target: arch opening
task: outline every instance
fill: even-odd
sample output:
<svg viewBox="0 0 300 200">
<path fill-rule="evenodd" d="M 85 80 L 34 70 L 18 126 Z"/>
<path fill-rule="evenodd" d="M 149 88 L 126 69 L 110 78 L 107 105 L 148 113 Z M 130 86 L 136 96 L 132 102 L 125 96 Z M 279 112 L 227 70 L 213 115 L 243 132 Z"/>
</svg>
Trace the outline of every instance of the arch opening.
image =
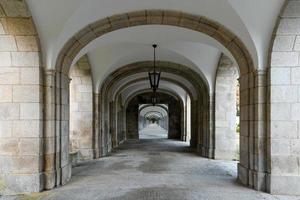
<svg viewBox="0 0 300 200">
<path fill-rule="evenodd" d="M 248 115 L 249 108 L 260 109 L 265 109 L 264 104 L 254 104 L 254 96 L 250 95 L 256 83 L 261 83 L 266 74 L 255 71 L 251 57 L 247 49 L 241 41 L 225 27 L 204 17 L 171 11 L 159 11 L 147 10 L 117 15 L 107 18 L 94 23 L 85 28 L 68 41 L 60 53 L 56 63 L 57 74 L 60 80 L 59 84 L 63 84 L 72 62 L 80 50 L 94 39 L 109 32 L 127 27 L 151 24 L 162 24 L 182 27 L 206 34 L 213 38 L 225 47 L 231 53 L 238 65 L 240 73 L 240 89 L 247 98 L 241 98 L 241 136 L 240 145 L 243 149 L 240 155 L 240 162 L 238 166 L 239 179 L 243 184 L 252 186 L 259 190 L 264 190 L 265 186 L 265 176 L 258 176 L 258 174 L 265 174 L 265 166 L 257 160 L 250 159 L 252 156 L 256 156 L 257 152 L 250 149 L 249 142 L 256 141 L 253 137 L 257 127 L 253 129 L 250 125 L 255 118 L 259 113 L 254 112 L 254 115 Z M 191 138 L 190 145 L 197 150 L 203 156 L 213 158 L 215 153 L 215 139 L 213 122 L 214 118 L 213 103 L 213 98 L 212 93 L 207 86 L 207 81 L 197 73 L 189 76 L 193 81 L 199 91 L 196 97 L 191 94 L 192 99 L 191 102 Z M 99 104 L 99 109 L 96 114 L 98 119 L 95 120 L 95 126 L 101 125 L 96 132 L 97 140 L 96 148 L 101 149 L 99 155 L 105 155 L 121 143 L 126 139 L 126 129 L 124 120 L 118 124 L 118 117 L 114 114 L 121 111 L 123 115 L 127 114 L 121 102 L 125 100 L 118 96 L 118 100 L 112 99 L 108 100 L 103 98 L 104 94 L 106 95 L 110 88 L 104 83 L 97 100 Z M 174 74 L 182 67 L 178 64 L 175 69 L 171 69 Z M 122 138 L 117 134 L 118 130 L 122 132 Z M 259 152 L 259 156 L 264 155 L 264 152 Z M 116 79 L 119 74 L 115 74 Z M 257 169 L 257 165 L 262 166 Z M 262 118 L 258 120 L 266 120 Z"/>
</svg>

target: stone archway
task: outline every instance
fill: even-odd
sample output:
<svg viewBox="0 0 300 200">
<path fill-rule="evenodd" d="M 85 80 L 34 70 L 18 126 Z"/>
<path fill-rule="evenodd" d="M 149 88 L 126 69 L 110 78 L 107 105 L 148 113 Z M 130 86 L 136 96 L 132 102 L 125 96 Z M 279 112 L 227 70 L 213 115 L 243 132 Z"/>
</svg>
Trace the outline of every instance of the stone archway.
<svg viewBox="0 0 300 200">
<path fill-rule="evenodd" d="M 131 97 L 126 104 L 126 125 L 127 139 L 139 139 L 138 116 L 139 118 L 139 104 L 151 104 L 151 99 L 152 91 L 141 91 Z M 159 100 L 158 104 L 162 104 L 169 103 L 169 107 L 168 107 L 170 115 L 169 122 L 169 130 L 168 139 L 174 139 L 181 140 L 181 132 L 183 124 L 181 122 L 181 118 L 183 114 L 183 108 L 182 103 L 178 97 L 174 96 L 174 94 L 170 95 L 166 92 L 159 90 L 157 96 Z"/>
<path fill-rule="evenodd" d="M 199 154 L 208 157 L 208 152 L 210 152 L 207 138 L 209 138 L 208 133 L 208 123 L 207 119 L 209 106 L 209 102 L 208 87 L 203 79 L 200 75 L 186 66 L 170 62 L 158 61 L 158 66 L 163 73 L 169 73 L 177 76 L 175 77 L 161 77 L 161 79 L 169 81 L 176 85 L 178 85 L 184 89 L 191 96 L 192 100 L 191 106 L 193 107 L 192 112 L 192 119 L 193 121 L 191 129 L 191 143 L 192 147 L 198 150 Z M 127 65 L 111 73 L 102 84 L 100 92 L 100 98 L 102 112 L 101 117 L 101 123 L 106 125 L 101 130 L 102 133 L 107 133 L 111 130 L 117 130 L 113 127 L 108 129 L 111 125 L 114 126 L 115 120 L 111 123 L 108 117 L 116 113 L 113 105 L 118 102 L 118 97 L 123 89 L 129 85 L 139 81 L 147 80 L 147 74 L 141 75 L 141 73 L 147 73 L 149 69 L 152 69 L 152 61 L 147 61 L 143 62 L 138 62 Z M 122 82 L 123 78 L 139 74 L 138 78 L 127 83 Z M 103 141 L 110 140 L 110 135 L 102 135 Z M 178 76 L 181 76 L 184 80 L 188 80 L 188 83 L 180 83 Z M 106 148 L 101 152 L 107 152 L 107 144 L 101 144 Z M 105 94 L 111 98 L 104 98 Z M 123 113 L 125 108 L 127 106 L 123 107 Z M 124 131 L 127 128 L 123 127 Z M 108 104 L 110 101 L 110 107 Z M 111 117 L 114 119 L 117 117 Z"/>
<path fill-rule="evenodd" d="M 56 64 L 57 88 L 55 96 L 61 96 L 60 101 L 56 105 L 62 105 L 54 109 L 59 116 L 66 111 L 63 111 L 67 105 L 63 105 L 63 100 L 64 98 L 61 92 L 65 89 L 64 83 L 68 81 L 67 75 L 72 61 L 81 49 L 93 40 L 109 32 L 124 28 L 135 26 L 156 24 L 167 25 L 182 27 L 203 33 L 213 38 L 229 50 L 238 64 L 240 73 L 241 107 L 241 141 L 240 143 L 243 148 L 241 155 L 238 172 L 240 181 L 244 184 L 259 190 L 265 190 L 266 184 L 266 149 L 260 146 L 264 146 L 266 139 L 265 135 L 266 129 L 266 116 L 262 113 L 266 113 L 266 106 L 265 102 L 256 102 L 256 99 L 264 99 L 266 95 L 265 88 L 266 84 L 265 79 L 267 74 L 263 71 L 256 71 L 251 57 L 243 42 L 225 27 L 218 23 L 207 18 L 180 12 L 164 10 L 144 10 L 112 16 L 93 23 L 84 28 L 71 38 L 64 46 L 60 52 Z M 213 123 L 211 123 L 213 119 L 212 99 L 210 99 L 208 108 L 199 106 L 205 115 L 201 118 L 204 122 L 201 141 L 205 141 L 205 146 L 197 147 L 202 149 L 203 154 L 209 157 L 213 157 L 214 152 Z M 62 162 L 63 179 L 62 184 L 70 179 L 70 165 L 67 157 L 63 157 Z M 60 120 L 58 124 L 58 129 L 59 135 L 64 135 L 65 130 L 63 125 L 68 120 Z M 100 124 L 107 129 L 107 124 Z M 61 125 L 61 121 L 65 121 Z"/>
<path fill-rule="evenodd" d="M 48 166 L 41 153 L 43 151 L 49 156 L 55 153 L 48 146 L 53 140 L 53 136 L 43 132 L 43 125 L 47 126 L 47 122 L 43 123 L 43 89 L 42 66 L 41 52 L 39 42 L 39 37 L 29 10 L 27 7 L 25 0 L 0 1 L 0 4 L 0 80 L 0 184 L 0 193 L 7 193 L 9 194 L 31 192 L 38 192 L 44 189 L 43 178 L 43 171 L 52 172 L 54 169 Z M 51 120 L 47 115 L 46 120 Z M 42 140 L 45 136 L 45 141 Z"/>
</svg>

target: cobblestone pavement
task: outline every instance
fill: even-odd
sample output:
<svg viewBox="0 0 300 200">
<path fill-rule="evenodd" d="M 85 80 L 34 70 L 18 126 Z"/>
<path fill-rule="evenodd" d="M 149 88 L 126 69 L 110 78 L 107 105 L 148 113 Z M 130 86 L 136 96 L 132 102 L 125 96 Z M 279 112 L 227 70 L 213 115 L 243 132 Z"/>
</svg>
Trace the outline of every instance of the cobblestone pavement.
<svg viewBox="0 0 300 200">
<path fill-rule="evenodd" d="M 18 197 L 1 197 L 6 200 L 27 199 L 64 200 L 91 200 L 95 199 L 104 200 L 211 200 L 273 200 L 293 200 L 300 199 L 300 197 L 280 196 L 274 196 L 247 188 L 242 186 L 236 182 L 237 163 L 232 161 L 221 161 L 204 159 L 189 151 L 187 143 L 164 139 L 144 139 L 136 142 L 127 142 L 117 149 L 114 150 L 110 156 L 96 160 L 82 163 L 73 169 L 73 173 L 72 180 L 65 186 L 46 192 Z"/>
</svg>

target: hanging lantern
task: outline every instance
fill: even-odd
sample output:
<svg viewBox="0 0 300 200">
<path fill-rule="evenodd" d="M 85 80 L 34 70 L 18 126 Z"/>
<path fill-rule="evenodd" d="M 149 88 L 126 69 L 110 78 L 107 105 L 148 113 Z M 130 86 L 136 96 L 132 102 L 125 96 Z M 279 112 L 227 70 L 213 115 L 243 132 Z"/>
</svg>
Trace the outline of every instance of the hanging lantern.
<svg viewBox="0 0 300 200">
<path fill-rule="evenodd" d="M 157 45 L 155 44 L 153 45 L 154 51 L 154 58 L 153 67 L 153 71 L 151 71 L 148 73 L 149 77 L 150 85 L 154 92 L 158 89 L 159 85 L 160 77 L 161 72 L 157 72 L 156 69 L 156 51 Z"/>
</svg>

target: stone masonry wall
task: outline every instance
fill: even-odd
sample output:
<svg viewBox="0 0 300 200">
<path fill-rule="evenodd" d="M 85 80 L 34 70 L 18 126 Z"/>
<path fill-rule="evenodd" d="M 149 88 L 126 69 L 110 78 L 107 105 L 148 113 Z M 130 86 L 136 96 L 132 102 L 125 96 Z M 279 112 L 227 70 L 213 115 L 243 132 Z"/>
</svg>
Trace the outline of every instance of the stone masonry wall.
<svg viewBox="0 0 300 200">
<path fill-rule="evenodd" d="M 236 132 L 236 94 L 237 86 L 238 72 L 237 68 L 231 60 L 231 59 L 224 55 L 220 59 L 219 65 L 216 76 L 215 95 L 215 159 L 227 159 L 229 160 L 238 159 L 239 141 L 239 137 Z"/>
<path fill-rule="evenodd" d="M 269 135 L 268 139 L 269 149 L 268 153 L 270 158 L 268 161 L 268 173 L 269 191 L 274 194 L 295 194 L 300 195 L 300 92 L 300 65 L 299 61 L 300 43 L 300 1 L 289 0 L 279 19 L 278 27 L 274 35 L 274 43 L 272 49 L 271 58 L 270 79 L 269 83 L 270 93 L 269 106 L 270 111 L 269 120 Z"/>
<path fill-rule="evenodd" d="M 42 155 L 43 145 L 43 117 L 42 113 L 43 103 L 41 61 L 38 36 L 30 13 L 24 0 L 1 0 L 0 3 L 0 186 L 0 193 L 13 193 L 36 192 L 43 190 L 42 171 L 42 165 L 43 159 Z"/>
<path fill-rule="evenodd" d="M 86 55 L 78 61 L 76 65 L 71 68 L 70 73 L 71 82 L 70 83 L 70 142 L 71 152 L 79 152 L 79 158 L 82 160 L 93 159 L 93 90 L 91 72 L 91 68 Z"/>
</svg>

